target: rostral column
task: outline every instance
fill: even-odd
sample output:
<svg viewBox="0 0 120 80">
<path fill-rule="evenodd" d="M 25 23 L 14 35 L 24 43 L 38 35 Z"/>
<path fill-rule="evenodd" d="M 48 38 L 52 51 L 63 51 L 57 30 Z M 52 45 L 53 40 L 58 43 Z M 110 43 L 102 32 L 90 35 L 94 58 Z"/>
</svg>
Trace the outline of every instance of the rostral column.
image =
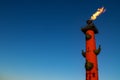
<svg viewBox="0 0 120 80">
<path fill-rule="evenodd" d="M 86 74 L 86 80 L 98 80 L 98 65 L 97 56 L 99 53 L 101 49 L 100 44 L 97 50 L 96 47 L 95 34 L 99 33 L 98 32 L 98 31 L 93 22 L 91 21 L 93 20 L 87 20 L 87 25 L 85 27 L 81 28 L 81 31 L 85 34 L 86 44 L 86 51 L 82 50 L 82 54 L 85 58 L 86 60 L 85 64 Z"/>
</svg>

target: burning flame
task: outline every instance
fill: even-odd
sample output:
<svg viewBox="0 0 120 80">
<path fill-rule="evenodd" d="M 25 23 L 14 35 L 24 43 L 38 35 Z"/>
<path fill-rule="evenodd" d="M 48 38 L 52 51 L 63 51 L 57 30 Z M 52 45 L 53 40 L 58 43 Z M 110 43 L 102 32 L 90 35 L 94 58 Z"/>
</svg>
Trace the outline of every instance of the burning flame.
<svg viewBox="0 0 120 80">
<path fill-rule="evenodd" d="M 99 8 L 98 8 L 96 12 L 92 15 L 90 20 L 95 20 L 98 16 L 104 12 L 105 12 L 105 8 L 103 7 Z"/>
</svg>

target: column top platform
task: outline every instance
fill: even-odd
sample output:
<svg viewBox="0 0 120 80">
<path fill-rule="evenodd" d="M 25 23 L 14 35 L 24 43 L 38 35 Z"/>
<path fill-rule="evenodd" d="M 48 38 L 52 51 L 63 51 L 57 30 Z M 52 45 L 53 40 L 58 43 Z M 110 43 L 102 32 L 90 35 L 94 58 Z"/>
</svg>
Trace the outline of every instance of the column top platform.
<svg viewBox="0 0 120 80">
<path fill-rule="evenodd" d="M 85 35 L 86 33 L 86 31 L 91 30 L 93 30 L 96 35 L 98 32 L 98 31 L 93 22 L 91 21 L 93 20 L 88 20 L 86 21 L 87 25 L 85 27 L 81 28 L 81 30 Z"/>
</svg>

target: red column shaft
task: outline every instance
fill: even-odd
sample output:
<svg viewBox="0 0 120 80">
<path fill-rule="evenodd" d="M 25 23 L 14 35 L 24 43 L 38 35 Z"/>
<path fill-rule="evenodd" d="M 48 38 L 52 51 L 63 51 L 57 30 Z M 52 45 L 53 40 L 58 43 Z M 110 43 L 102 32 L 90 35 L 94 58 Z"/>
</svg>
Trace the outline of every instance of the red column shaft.
<svg viewBox="0 0 120 80">
<path fill-rule="evenodd" d="M 88 30 L 87 29 L 86 34 L 88 34 L 92 37 L 88 40 L 86 40 L 86 61 L 93 63 L 93 68 L 91 70 L 87 71 L 86 72 L 86 80 L 98 80 L 98 67 L 97 60 L 97 56 L 94 52 L 95 49 L 96 51 L 96 45 L 95 38 L 95 34 L 93 30 Z"/>
</svg>

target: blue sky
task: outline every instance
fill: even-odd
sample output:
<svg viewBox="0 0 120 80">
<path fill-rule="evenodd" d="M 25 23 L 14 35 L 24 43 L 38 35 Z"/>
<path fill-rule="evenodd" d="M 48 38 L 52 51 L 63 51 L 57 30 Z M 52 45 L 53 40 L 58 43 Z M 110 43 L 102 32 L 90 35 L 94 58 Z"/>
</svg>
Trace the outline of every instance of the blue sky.
<svg viewBox="0 0 120 80">
<path fill-rule="evenodd" d="M 85 71 L 84 66 L 85 60 L 80 53 L 83 48 L 85 51 L 85 43 L 84 34 L 80 30 L 80 28 L 85 26 L 87 21 L 90 17 L 98 8 L 103 6 L 106 8 L 106 12 L 97 18 L 94 22 L 97 27 L 100 33 L 96 35 L 96 45 L 102 44 L 102 51 L 98 57 L 99 73 L 99 80 L 110 80 L 119 79 L 120 69 L 119 71 L 120 64 L 119 66 L 120 47 L 119 49 L 120 41 L 119 33 L 120 26 L 119 19 L 120 15 L 119 6 L 120 1 L 116 0 L 6 0 L 2 1 L 2 0 L 0 2 L 0 77 L 4 80 L 85 80 Z"/>
</svg>

